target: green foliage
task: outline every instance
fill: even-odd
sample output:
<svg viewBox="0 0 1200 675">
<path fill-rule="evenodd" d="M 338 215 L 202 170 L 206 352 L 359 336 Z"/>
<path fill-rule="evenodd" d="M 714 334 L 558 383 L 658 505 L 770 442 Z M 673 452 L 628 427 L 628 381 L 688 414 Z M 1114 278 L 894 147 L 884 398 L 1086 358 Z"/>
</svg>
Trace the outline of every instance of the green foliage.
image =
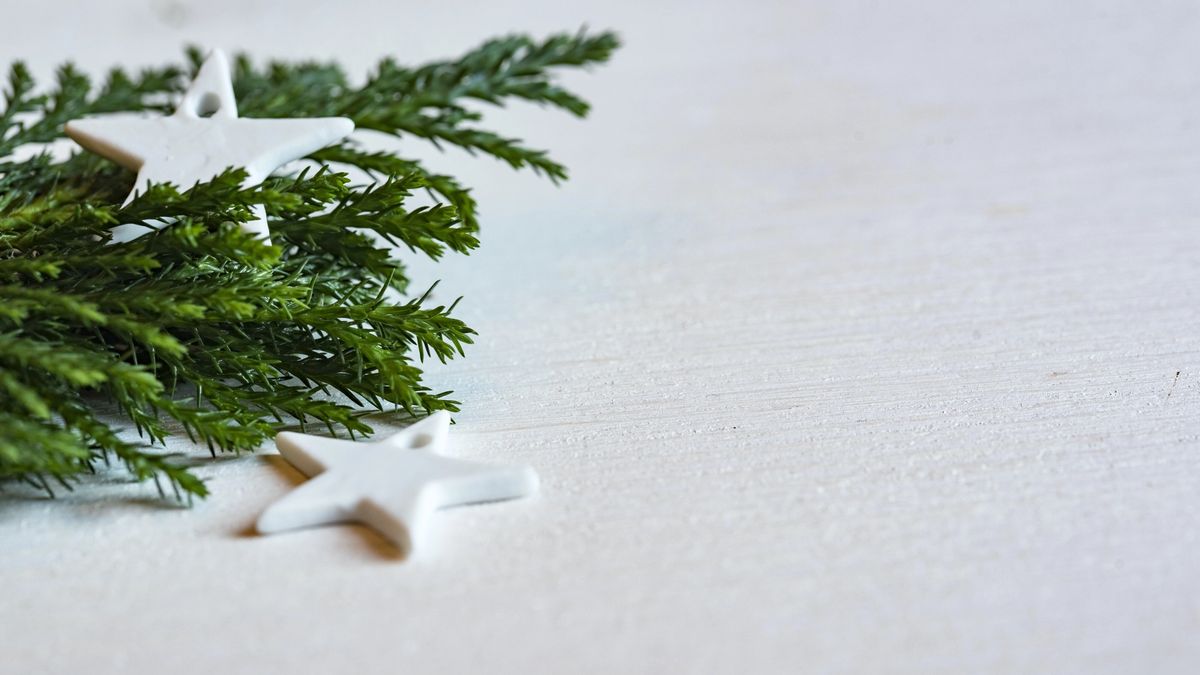
<svg viewBox="0 0 1200 675">
<path fill-rule="evenodd" d="M 354 436 L 371 433 L 364 412 L 400 408 L 412 414 L 457 408 L 457 402 L 424 386 L 419 361 L 452 359 L 471 341 L 474 332 L 451 314 L 455 306 L 432 305 L 428 292 L 407 298 L 404 268 L 390 253 L 397 246 L 436 259 L 448 252 L 465 254 L 478 246 L 476 203 L 454 178 L 429 171 L 421 163 L 386 152 L 367 152 L 351 139 L 311 155 L 321 168 L 247 187 L 238 168 L 197 186 L 155 185 L 122 208 L 134 175 L 89 153 L 60 160 L 38 148 L 63 137 L 63 123 L 85 115 L 113 111 L 170 110 L 199 62 L 200 53 L 190 50 L 190 68 L 169 66 L 132 75 L 116 68 L 99 88 L 70 64 L 59 69 L 55 87 L 41 94 L 23 63 L 12 65 L 0 125 L 0 479 L 19 479 L 51 491 L 116 458 L 139 479 L 165 480 L 179 496 L 206 495 L 203 482 L 153 449 L 175 427 L 214 452 L 252 451 L 285 423 L 316 424 Z M 241 115 L 249 117 L 348 116 L 362 129 L 458 146 L 561 180 L 567 171 L 541 151 L 476 126 L 482 118 L 470 101 L 497 104 L 516 98 L 586 115 L 588 104 L 553 82 L 554 70 L 605 62 L 618 44 L 615 35 L 579 33 L 535 41 L 519 35 L 491 41 L 457 59 L 407 69 L 387 59 L 363 85 L 355 88 L 337 65 L 271 63 L 259 68 L 242 55 L 235 60 L 235 86 Z M 113 225 L 168 219 L 174 224 L 130 242 L 107 245 Z M 96 402 L 113 401 L 145 441 L 131 444 L 94 411 Z M 236 225 L 252 219 L 255 204 L 265 204 L 273 243 L 255 239 Z M 373 182 L 357 185 L 343 172 L 350 166 L 366 172 Z M 410 206 L 417 191 L 433 195 L 434 205 Z M 331 401 L 332 392 L 341 392 L 353 405 Z"/>
</svg>

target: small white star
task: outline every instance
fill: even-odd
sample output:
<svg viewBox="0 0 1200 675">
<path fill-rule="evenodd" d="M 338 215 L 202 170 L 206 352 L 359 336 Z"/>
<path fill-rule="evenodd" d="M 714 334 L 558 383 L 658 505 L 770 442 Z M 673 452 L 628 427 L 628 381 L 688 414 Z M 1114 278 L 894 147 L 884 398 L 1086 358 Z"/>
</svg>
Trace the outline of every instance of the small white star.
<svg viewBox="0 0 1200 675">
<path fill-rule="evenodd" d="M 394 543 L 404 555 L 411 551 L 419 538 L 424 520 L 432 511 L 451 506 L 509 499 L 530 495 L 538 490 L 538 476 L 531 467 L 491 465 L 449 458 L 441 455 L 449 433 L 450 415 L 442 410 L 394 435 L 376 443 L 361 443 L 281 431 L 275 438 L 280 454 L 305 475 L 316 476 L 267 508 L 257 520 L 257 531 L 266 534 L 331 523 L 360 522 L 374 529 Z"/>
<path fill-rule="evenodd" d="M 147 116 L 137 113 L 118 113 L 96 116 L 67 122 L 65 132 L 82 147 L 138 172 L 136 183 L 125 204 L 151 183 L 169 182 L 181 189 L 187 189 L 197 182 L 209 180 L 231 167 L 243 168 L 247 171 L 246 185 L 257 185 L 283 164 L 303 157 L 349 135 L 355 129 L 352 120 L 340 117 L 301 119 L 254 119 L 238 117 L 229 64 L 223 52 L 215 50 L 206 59 L 173 116 Z M 146 233 L 152 224 L 127 224 L 114 228 L 112 242 L 129 241 Z M 256 220 L 243 224 L 246 230 L 268 237 L 264 211 L 259 205 Z"/>
</svg>

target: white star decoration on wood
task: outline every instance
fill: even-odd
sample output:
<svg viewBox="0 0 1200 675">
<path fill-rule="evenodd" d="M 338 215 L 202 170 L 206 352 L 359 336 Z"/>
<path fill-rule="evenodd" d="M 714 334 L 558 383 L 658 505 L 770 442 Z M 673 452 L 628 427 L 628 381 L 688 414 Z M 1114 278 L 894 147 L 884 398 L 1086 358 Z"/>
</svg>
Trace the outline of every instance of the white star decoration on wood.
<svg viewBox="0 0 1200 675">
<path fill-rule="evenodd" d="M 440 411 L 394 435 L 376 443 L 361 443 L 282 431 L 275 438 L 280 454 L 301 472 L 313 478 L 267 508 L 257 520 L 257 530 L 264 534 L 333 523 L 360 522 L 374 529 L 396 545 L 404 555 L 410 553 L 419 539 L 423 524 L 431 512 L 444 507 L 517 498 L 537 492 L 539 480 L 532 467 L 489 465 L 441 456 L 449 433 L 450 415 Z"/>
<path fill-rule="evenodd" d="M 342 117 L 301 119 L 251 119 L 238 117 L 229 64 L 223 52 L 215 50 L 206 59 L 173 115 L 169 116 L 148 116 L 138 113 L 118 113 L 96 116 L 67 122 L 65 132 L 82 147 L 138 172 L 136 183 L 125 204 L 151 183 L 169 182 L 184 190 L 197 182 L 209 180 L 231 167 L 243 168 L 247 171 L 246 185 L 256 185 L 285 163 L 299 159 L 349 135 L 354 130 L 354 122 Z M 129 241 L 164 223 L 122 225 L 113 229 L 113 242 Z M 259 205 L 256 220 L 243 224 L 246 230 L 268 237 L 264 210 Z"/>
</svg>

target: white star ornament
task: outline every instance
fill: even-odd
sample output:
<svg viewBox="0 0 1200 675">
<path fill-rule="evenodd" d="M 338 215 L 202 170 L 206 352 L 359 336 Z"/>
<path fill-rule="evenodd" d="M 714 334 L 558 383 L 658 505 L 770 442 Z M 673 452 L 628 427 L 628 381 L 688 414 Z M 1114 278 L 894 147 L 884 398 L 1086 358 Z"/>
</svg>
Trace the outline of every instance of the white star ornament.
<svg viewBox="0 0 1200 675">
<path fill-rule="evenodd" d="M 115 113 L 68 121 L 64 131 L 82 147 L 138 172 L 136 183 L 125 204 L 151 183 L 169 182 L 184 190 L 198 182 L 210 180 L 232 166 L 246 169 L 245 185 L 257 185 L 282 165 L 301 158 L 349 135 L 355 126 L 348 118 L 274 119 L 238 118 L 229 63 L 223 52 L 215 49 L 207 58 L 172 116 L 149 116 L 139 113 Z M 113 229 L 112 243 L 132 240 L 167 223 L 124 224 Z M 269 239 L 264 209 L 256 206 L 257 219 L 242 225 L 247 230 Z"/>
<path fill-rule="evenodd" d="M 531 467 L 495 465 L 459 460 L 442 455 L 449 433 L 450 415 L 440 411 L 394 435 L 376 443 L 362 443 L 282 431 L 275 438 L 280 455 L 311 479 L 268 507 L 257 520 L 257 530 L 264 534 L 333 523 L 360 522 L 376 530 L 407 555 L 421 538 L 424 523 L 437 508 L 518 498 L 537 492 L 539 479 Z"/>
</svg>

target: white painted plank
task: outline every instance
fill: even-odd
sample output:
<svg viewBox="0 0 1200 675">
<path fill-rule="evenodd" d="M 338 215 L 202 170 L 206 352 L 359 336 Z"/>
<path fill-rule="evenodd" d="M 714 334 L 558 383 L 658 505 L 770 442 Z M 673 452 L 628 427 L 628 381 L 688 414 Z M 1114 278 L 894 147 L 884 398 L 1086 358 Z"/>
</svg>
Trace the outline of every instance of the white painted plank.
<svg viewBox="0 0 1200 675">
<path fill-rule="evenodd" d="M 330 528 L 263 540 L 245 534 L 261 509 L 300 479 L 272 456 L 216 462 L 202 469 L 216 495 L 188 512 L 110 497 L 153 493 L 119 485 L 52 503 L 9 498 L 0 503 L 5 662 L 27 672 L 123 672 L 160 666 L 179 672 L 542 672 L 1194 672 L 1200 666 L 1197 510 L 1200 505 L 1200 229 L 1200 98 L 1196 9 L 1187 3 L 632 3 L 494 3 L 470 10 L 384 2 L 355 4 L 371 21 L 348 20 L 340 3 L 203 3 L 32 3 L 7 10 L 2 58 L 25 57 L 42 73 L 57 61 L 159 63 L 186 40 L 289 57 L 336 57 L 359 69 L 389 52 L 409 61 L 448 55 L 508 28 L 543 32 L 580 24 L 621 29 L 629 44 L 610 68 L 571 79 L 597 106 L 586 124 L 519 107 L 501 117 L 513 131 L 554 149 L 575 171 L 562 190 L 453 153 L 438 161 L 476 186 L 487 228 L 479 255 L 417 270 L 448 298 L 464 293 L 463 314 L 483 335 L 466 360 L 435 371 L 436 382 L 457 390 L 466 407 L 452 438 L 461 457 L 535 464 L 544 480 L 540 499 L 443 513 L 437 554 L 396 564 L 381 541 L 360 528 Z"/>
</svg>

